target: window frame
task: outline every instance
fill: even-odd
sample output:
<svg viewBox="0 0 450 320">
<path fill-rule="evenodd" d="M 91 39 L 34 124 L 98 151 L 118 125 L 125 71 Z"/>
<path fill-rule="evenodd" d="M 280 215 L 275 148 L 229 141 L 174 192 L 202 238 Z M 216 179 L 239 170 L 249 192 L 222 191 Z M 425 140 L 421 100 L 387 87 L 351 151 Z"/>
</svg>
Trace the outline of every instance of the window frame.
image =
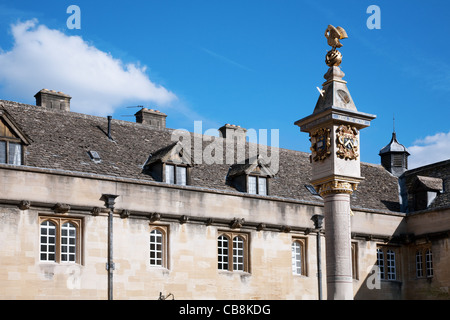
<svg viewBox="0 0 450 320">
<path fill-rule="evenodd" d="M 264 176 L 253 174 L 249 174 L 246 179 L 247 189 L 246 187 L 247 191 L 248 194 L 257 195 L 268 196 L 269 194 L 269 178 L 268 176 Z M 255 193 L 250 193 L 250 178 L 255 178 L 255 189 L 256 189 Z M 260 179 L 265 179 L 265 194 L 261 194 L 260 191 Z"/>
<path fill-rule="evenodd" d="M 432 278 L 434 275 L 433 260 L 433 256 L 431 248 L 432 247 L 428 248 L 427 248 L 425 252 L 425 263 L 426 277 L 428 278 Z M 428 257 L 430 257 L 430 259 L 428 262 Z"/>
<path fill-rule="evenodd" d="M 358 248 L 358 243 L 353 241 L 351 243 L 352 267 L 352 278 L 355 280 L 359 280 L 359 269 Z"/>
<path fill-rule="evenodd" d="M 431 245 L 422 246 L 416 247 L 414 256 L 415 272 L 415 278 L 417 279 L 434 278 L 433 255 Z M 419 273 L 420 270 L 420 275 Z"/>
<path fill-rule="evenodd" d="M 386 281 L 400 281 L 400 248 L 393 246 L 386 246 L 380 245 L 376 247 L 377 256 L 376 265 L 379 269 L 379 279 Z M 379 253 L 382 253 L 382 256 L 380 257 Z M 381 267 L 380 262 L 382 262 Z"/>
<path fill-rule="evenodd" d="M 386 266 L 387 276 L 387 280 L 397 280 L 397 277 L 396 252 L 390 248 L 386 250 Z"/>
<path fill-rule="evenodd" d="M 168 257 L 169 249 L 168 243 L 169 227 L 164 225 L 155 225 L 149 224 L 150 227 L 148 235 L 149 237 L 149 243 L 148 250 L 149 248 L 148 261 L 148 265 L 152 268 L 158 268 L 169 269 L 169 261 Z M 161 252 L 162 254 L 161 261 L 161 265 L 153 264 L 151 262 L 152 256 L 151 258 L 152 253 L 151 246 L 152 242 L 151 241 L 151 235 L 153 231 L 157 231 L 161 233 L 162 243 L 162 248 Z"/>
<path fill-rule="evenodd" d="M 5 162 L 0 162 L 0 164 L 21 165 L 25 164 L 24 163 L 24 146 L 21 140 L 20 139 L 4 137 L 0 137 L 0 142 L 5 142 Z M 11 162 L 10 163 L 11 146 L 10 146 L 12 143 L 20 146 L 20 162 L 19 164 L 15 164 Z"/>
<path fill-rule="evenodd" d="M 48 216 L 39 216 L 39 233 L 38 231 L 39 238 L 38 261 L 41 263 L 51 263 L 63 265 L 82 264 L 82 244 L 83 242 L 81 238 L 82 237 L 83 219 L 81 218 L 68 217 Z M 41 250 L 43 245 L 42 240 L 42 233 L 41 227 L 44 222 L 48 222 L 52 223 L 55 227 L 55 260 L 42 260 L 40 256 L 44 253 Z M 62 250 L 63 245 L 62 242 L 62 229 L 64 224 L 69 223 L 75 228 L 75 261 L 63 261 L 62 258 L 63 253 Z"/>
<path fill-rule="evenodd" d="M 306 248 L 307 238 L 293 237 L 291 243 L 291 271 L 292 275 L 297 276 L 307 276 L 307 263 Z M 295 271 L 294 268 L 294 264 L 293 247 L 295 243 L 299 245 L 300 247 L 300 273 L 295 272 L 298 268 L 297 261 L 299 260 L 295 259 Z"/>
<path fill-rule="evenodd" d="M 422 250 L 416 250 L 415 255 L 415 274 L 416 278 L 423 278 L 424 276 L 424 267 Z"/>
<path fill-rule="evenodd" d="M 250 255 L 249 234 L 245 233 L 228 231 L 219 231 L 217 238 L 216 236 L 217 254 L 217 267 L 218 271 L 224 271 L 242 273 L 250 273 Z M 243 257 L 242 262 L 243 270 L 236 270 L 235 263 L 235 255 L 236 249 L 234 246 L 235 243 L 234 238 L 241 238 L 243 242 L 242 253 L 243 251 Z M 219 238 L 226 237 L 228 246 L 227 249 L 228 254 L 227 257 L 227 268 L 219 268 L 220 263 L 222 263 L 218 258 L 227 256 L 225 254 L 219 255 L 219 250 L 224 247 L 219 247 Z"/>
<path fill-rule="evenodd" d="M 378 268 L 378 278 L 381 280 L 385 280 L 385 271 L 384 252 L 381 248 L 377 247 L 376 252 L 376 265 Z"/>
<path fill-rule="evenodd" d="M 163 163 L 162 170 L 163 170 L 162 174 L 163 180 L 163 182 L 174 185 L 178 185 L 183 186 L 189 185 L 189 167 L 186 165 L 181 165 L 170 162 L 165 162 L 167 163 Z M 185 184 L 180 184 L 178 180 L 177 175 L 178 168 L 183 168 L 185 171 Z M 173 167 L 173 183 L 167 181 L 167 174 L 168 166 Z"/>
</svg>

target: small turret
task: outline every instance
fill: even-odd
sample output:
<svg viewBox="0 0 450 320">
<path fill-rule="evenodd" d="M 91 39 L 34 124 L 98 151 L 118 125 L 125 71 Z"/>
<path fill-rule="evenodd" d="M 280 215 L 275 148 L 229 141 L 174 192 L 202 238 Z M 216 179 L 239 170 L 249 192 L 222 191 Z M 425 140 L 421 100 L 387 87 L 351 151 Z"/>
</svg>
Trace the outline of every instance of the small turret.
<svg viewBox="0 0 450 320">
<path fill-rule="evenodd" d="M 402 175 L 408 168 L 408 157 L 410 154 L 405 146 L 404 146 L 397 141 L 396 134 L 394 130 L 390 143 L 380 150 L 379 154 L 381 158 L 381 163 L 384 168 L 394 175 L 398 177 Z"/>
</svg>

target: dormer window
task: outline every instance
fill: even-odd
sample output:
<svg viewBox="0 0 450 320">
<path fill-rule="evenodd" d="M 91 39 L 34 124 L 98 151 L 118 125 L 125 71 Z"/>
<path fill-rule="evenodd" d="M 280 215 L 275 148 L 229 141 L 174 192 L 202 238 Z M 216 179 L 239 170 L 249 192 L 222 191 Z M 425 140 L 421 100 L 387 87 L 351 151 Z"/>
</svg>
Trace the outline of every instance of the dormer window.
<svg viewBox="0 0 450 320">
<path fill-rule="evenodd" d="M 256 176 L 252 175 L 248 176 L 248 193 L 251 194 L 267 195 L 267 179 L 266 177 Z"/>
<path fill-rule="evenodd" d="M 23 146 L 29 144 L 28 140 L 25 136 L 18 128 L 14 123 L 12 119 L 7 115 L 5 110 L 0 109 L 0 164 L 23 165 L 23 158 L 24 150 Z"/>
<path fill-rule="evenodd" d="M 4 141 L 0 140 L 0 163 L 6 164 L 21 165 L 22 165 L 22 144 L 9 141 Z"/>
<path fill-rule="evenodd" d="M 165 167 L 165 182 L 170 184 L 185 185 L 187 184 L 187 168 L 188 167 L 171 164 L 167 164 L 166 162 Z"/>
<path fill-rule="evenodd" d="M 181 142 L 176 142 L 151 154 L 144 167 L 144 173 L 150 174 L 155 180 L 169 184 L 184 185 L 189 185 L 189 179 L 190 171 L 193 161 L 184 151 Z"/>
<path fill-rule="evenodd" d="M 269 181 L 274 175 L 270 168 L 263 164 L 259 156 L 257 156 L 246 160 L 244 164 L 235 164 L 231 166 L 227 176 L 227 183 L 235 187 L 238 191 L 245 192 L 256 195 L 269 195 Z"/>
<path fill-rule="evenodd" d="M 416 176 L 408 192 L 412 197 L 412 205 L 414 211 L 424 210 L 430 207 L 438 195 L 442 192 L 443 188 L 443 180 L 439 178 L 423 176 Z"/>
</svg>

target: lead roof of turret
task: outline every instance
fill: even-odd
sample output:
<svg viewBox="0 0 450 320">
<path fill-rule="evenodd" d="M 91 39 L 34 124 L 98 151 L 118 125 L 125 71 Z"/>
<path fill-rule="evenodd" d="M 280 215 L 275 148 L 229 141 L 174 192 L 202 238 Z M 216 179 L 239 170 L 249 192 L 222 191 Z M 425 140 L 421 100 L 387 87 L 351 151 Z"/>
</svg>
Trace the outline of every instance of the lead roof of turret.
<svg viewBox="0 0 450 320">
<path fill-rule="evenodd" d="M 408 154 L 409 155 L 410 154 L 405 146 L 404 146 L 397 141 L 395 130 L 392 135 L 392 138 L 389 144 L 384 147 L 380 150 L 379 155 L 380 155 L 393 152 L 404 152 Z"/>
</svg>

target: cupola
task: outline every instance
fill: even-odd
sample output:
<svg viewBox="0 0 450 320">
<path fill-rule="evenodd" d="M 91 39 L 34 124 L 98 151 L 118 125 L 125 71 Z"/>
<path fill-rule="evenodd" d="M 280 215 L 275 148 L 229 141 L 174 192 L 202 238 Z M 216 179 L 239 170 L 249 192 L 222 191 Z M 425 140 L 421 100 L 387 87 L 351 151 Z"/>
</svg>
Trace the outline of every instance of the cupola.
<svg viewBox="0 0 450 320">
<path fill-rule="evenodd" d="M 397 141 L 396 134 L 394 130 L 390 143 L 380 150 L 379 154 L 381 158 L 381 163 L 384 168 L 394 175 L 398 177 L 402 175 L 408 168 L 408 157 L 410 154 L 405 146 L 404 146 Z"/>
</svg>

